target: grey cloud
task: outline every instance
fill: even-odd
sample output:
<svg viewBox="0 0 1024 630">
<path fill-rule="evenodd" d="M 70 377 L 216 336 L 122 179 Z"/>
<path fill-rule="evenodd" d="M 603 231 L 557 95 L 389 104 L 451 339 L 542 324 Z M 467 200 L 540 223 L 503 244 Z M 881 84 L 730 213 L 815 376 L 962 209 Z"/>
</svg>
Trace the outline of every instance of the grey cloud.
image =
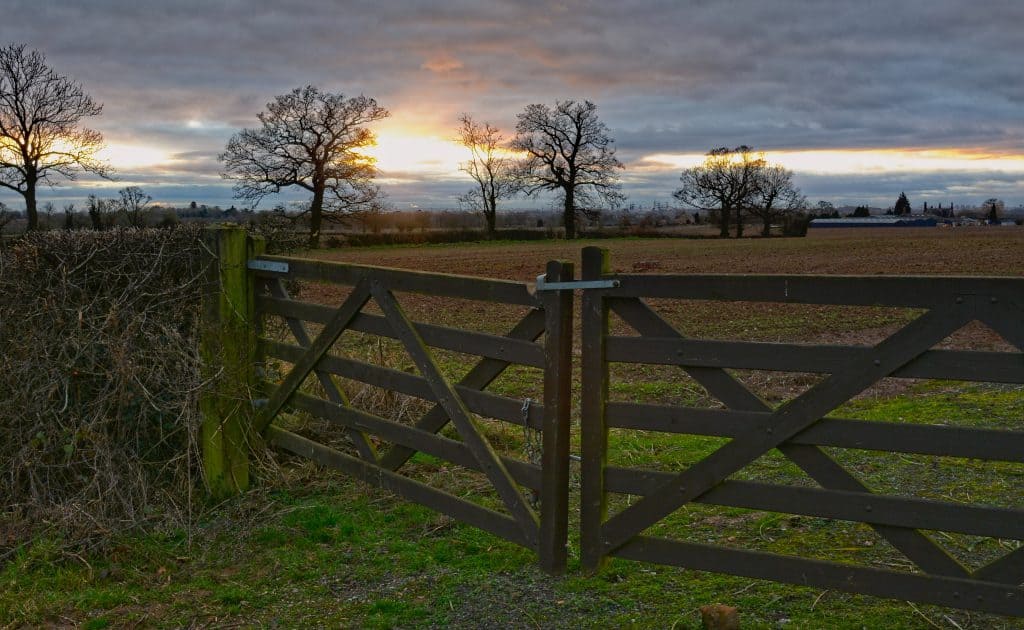
<svg viewBox="0 0 1024 630">
<path fill-rule="evenodd" d="M 112 141 L 157 143 L 193 160 L 175 168 L 176 177 L 206 171 L 234 128 L 254 124 L 256 115 L 273 96 L 305 83 L 374 96 L 406 123 L 451 127 L 458 112 L 471 111 L 510 130 L 524 104 L 583 97 L 597 102 L 626 162 L 657 151 L 700 152 L 714 146 L 748 144 L 765 149 L 902 147 L 971 147 L 1020 152 L 1024 144 L 1024 85 L 1020 80 L 1024 3 L 1008 0 L 941 0 L 832 2 L 733 0 L 710 2 L 477 2 L 332 2 L 328 0 L 185 2 L 154 0 L 7 0 L 4 13 L 20 19 L 0 22 L 0 43 L 23 42 L 46 52 L 53 66 L 81 81 L 107 108 L 95 125 Z M 448 183 L 423 182 L 423 194 L 436 198 Z M 187 129 L 187 120 L 201 120 L 210 127 Z M 405 183 L 392 196 L 415 195 Z M 655 194 L 637 183 L 631 194 Z M 858 182 L 873 191 L 872 179 Z"/>
<path fill-rule="evenodd" d="M 931 205 L 939 203 L 950 203 L 978 205 L 987 198 L 995 196 L 1005 200 L 1014 208 L 1024 197 L 1024 179 L 1020 175 L 992 172 L 967 174 L 945 173 L 924 174 L 920 173 L 894 173 L 868 176 L 864 175 L 825 176 L 821 175 L 798 175 L 795 180 L 809 198 L 831 200 L 838 205 L 858 205 L 863 203 L 878 207 L 892 206 L 900 192 L 906 192 L 915 208 L 926 201 Z"/>
</svg>

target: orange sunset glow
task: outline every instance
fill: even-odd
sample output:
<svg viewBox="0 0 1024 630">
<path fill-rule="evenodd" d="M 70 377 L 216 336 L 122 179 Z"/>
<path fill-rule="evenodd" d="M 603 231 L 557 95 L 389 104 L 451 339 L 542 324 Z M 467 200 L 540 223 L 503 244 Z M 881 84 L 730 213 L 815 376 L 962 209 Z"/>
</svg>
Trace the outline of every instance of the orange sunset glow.
<svg viewBox="0 0 1024 630">
<path fill-rule="evenodd" d="M 116 143 L 108 143 L 99 153 L 99 157 L 112 165 L 115 169 L 124 170 L 130 170 L 165 167 L 170 166 L 175 162 L 169 150 L 159 147 L 140 144 Z"/>
<path fill-rule="evenodd" d="M 785 150 L 765 152 L 766 158 L 797 172 L 815 174 L 841 174 L 895 172 L 928 172 L 941 171 L 974 172 L 996 171 L 1011 173 L 1024 173 L 1024 154 L 992 154 L 980 151 L 951 148 L 947 149 L 905 149 L 888 148 L 878 149 Z M 670 166 L 676 169 L 689 168 L 702 162 L 705 155 L 690 153 L 659 153 L 646 156 L 640 162 L 640 167 L 655 168 Z"/>
<path fill-rule="evenodd" d="M 365 153 L 376 159 L 378 167 L 384 177 L 400 177 L 404 174 L 432 174 L 451 176 L 458 174 L 458 164 L 467 158 L 466 149 L 453 140 L 437 135 L 389 130 L 378 133 L 376 145 L 366 149 Z"/>
<path fill-rule="evenodd" d="M 456 208 L 472 180 L 458 168 L 471 156 L 455 139 L 462 112 L 498 128 L 507 142 L 526 107 L 568 100 L 593 102 L 624 168 L 619 173 L 627 204 L 672 204 L 681 169 L 699 164 L 709 148 L 749 146 L 792 171 L 804 194 L 813 201 L 887 208 L 902 191 L 919 203 L 944 201 L 970 206 L 997 196 L 1010 208 L 1024 206 L 1024 105 L 1018 85 L 1020 38 L 1013 26 L 1024 20 L 1024 5 L 1006 2 L 973 16 L 992 27 L 963 30 L 965 12 L 950 0 L 897 9 L 844 3 L 815 3 L 773 8 L 768 3 L 742 2 L 742 11 L 729 12 L 715 3 L 680 3 L 643 7 L 611 3 L 562 3 L 543 13 L 510 3 L 449 7 L 400 2 L 338 17 L 338 8 L 328 3 L 306 16 L 256 2 L 244 20 L 237 9 L 215 4 L 198 11 L 161 4 L 160 30 L 136 39 L 78 5 L 63 7 L 96 36 L 94 45 L 54 34 L 54 24 L 28 12 L 24 20 L 0 24 L 7 40 L 42 49 L 57 69 L 80 82 L 104 109 L 89 125 L 107 138 L 100 156 L 121 175 L 114 181 L 88 176 L 60 184 L 59 197 L 73 201 L 98 189 L 115 191 L 129 180 L 168 206 L 196 201 L 227 207 L 241 205 L 218 159 L 234 133 L 259 126 L 258 114 L 277 96 L 307 84 L 350 97 L 364 94 L 390 114 L 366 124 L 377 136 L 377 145 L 365 149 L 379 168 L 376 182 L 394 207 Z M 290 188 L 260 201 L 260 206 L 300 202 L 303 191 Z M 507 200 L 519 208 L 548 207 L 554 200 L 544 195 Z M 0 203 L 20 205 L 18 194 L 0 189 Z M 766 26 L 783 18 L 789 30 L 784 37 Z M 138 0 L 129 10 L 147 12 L 148 0 Z M 927 28 L 906 28 L 927 14 Z"/>
</svg>

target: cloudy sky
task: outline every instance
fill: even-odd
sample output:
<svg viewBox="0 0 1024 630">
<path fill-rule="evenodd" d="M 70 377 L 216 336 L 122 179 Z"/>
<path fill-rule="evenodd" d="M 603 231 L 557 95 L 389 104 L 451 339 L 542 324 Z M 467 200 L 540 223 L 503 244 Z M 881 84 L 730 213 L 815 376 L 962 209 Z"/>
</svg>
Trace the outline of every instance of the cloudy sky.
<svg viewBox="0 0 1024 630">
<path fill-rule="evenodd" d="M 976 204 L 995 195 L 1012 208 L 1024 203 L 1024 6 L 1020 0 L 958 0 L 821 2 L 816 0 L 734 0 L 557 2 L 252 0 L 90 0 L 86 1 L 4 0 L 0 24 L 0 45 L 23 43 L 44 52 L 53 68 L 78 80 L 105 108 L 90 125 L 104 133 L 118 182 L 81 181 L 42 193 L 43 200 L 63 201 L 137 184 L 162 202 L 232 205 L 230 185 L 219 177 L 218 153 L 235 130 L 254 125 L 256 115 L 272 97 L 304 84 L 375 98 L 393 114 L 378 126 L 380 181 L 393 207 L 451 207 L 468 182 L 456 169 L 465 152 L 451 142 L 458 114 L 467 111 L 512 133 L 517 115 L 527 104 L 568 98 L 593 100 L 612 132 L 622 161 L 624 190 L 635 204 L 670 200 L 679 172 L 712 147 L 748 144 L 795 170 L 798 183 L 813 201 L 890 206 L 901 190 L 914 202 Z M 522 207 L 545 203 L 519 200 Z"/>
</svg>

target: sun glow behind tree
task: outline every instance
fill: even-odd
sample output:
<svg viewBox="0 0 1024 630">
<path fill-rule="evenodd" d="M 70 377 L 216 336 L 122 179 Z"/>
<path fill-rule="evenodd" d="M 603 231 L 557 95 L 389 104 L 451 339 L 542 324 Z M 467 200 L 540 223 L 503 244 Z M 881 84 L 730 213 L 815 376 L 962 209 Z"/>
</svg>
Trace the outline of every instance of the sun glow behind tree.
<svg viewBox="0 0 1024 630">
<path fill-rule="evenodd" d="M 452 139 L 429 133 L 403 131 L 399 128 L 378 133 L 376 144 L 363 150 L 364 153 L 376 159 L 377 166 L 385 182 L 389 178 L 400 178 L 404 174 L 432 174 L 455 177 L 459 174 L 459 164 L 464 158 L 464 149 Z"/>
</svg>

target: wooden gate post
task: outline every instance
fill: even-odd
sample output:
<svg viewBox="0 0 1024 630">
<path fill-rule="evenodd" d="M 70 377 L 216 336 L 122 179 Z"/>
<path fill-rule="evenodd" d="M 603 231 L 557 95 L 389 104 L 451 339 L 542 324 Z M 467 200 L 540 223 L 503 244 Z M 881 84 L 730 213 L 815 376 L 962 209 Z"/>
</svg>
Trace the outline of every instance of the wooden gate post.
<svg viewBox="0 0 1024 630">
<path fill-rule="evenodd" d="M 263 252 L 264 239 L 249 237 L 243 227 L 222 225 L 207 228 L 202 237 L 210 257 L 203 300 L 200 351 L 206 388 L 200 398 L 200 410 L 202 415 L 201 444 L 205 480 L 212 498 L 221 499 L 245 491 L 249 484 L 249 462 L 248 453 L 251 423 L 253 418 L 252 395 L 255 390 L 256 330 L 253 275 L 247 270 L 247 260 Z"/>
<path fill-rule="evenodd" d="M 608 397 L 608 366 L 605 355 L 606 338 L 609 327 L 609 306 L 601 290 L 584 290 L 581 309 L 582 347 L 581 367 L 582 379 L 581 408 L 581 561 L 583 569 L 588 572 L 596 572 L 602 565 L 604 558 L 601 536 L 601 529 L 607 514 L 604 472 L 606 465 L 608 432 L 604 408 Z M 601 276 L 610 272 L 609 250 L 592 246 L 582 249 L 582 280 L 587 281 L 600 280 Z"/>
<path fill-rule="evenodd" d="M 564 574 L 566 567 L 567 554 L 570 432 L 571 412 L 573 323 L 573 290 L 544 291 L 545 327 L 545 371 L 542 463 L 541 510 L 538 553 L 541 568 L 549 574 Z M 569 282 L 573 280 L 574 267 L 571 262 L 551 261 L 547 264 L 545 281 L 550 282 Z"/>
</svg>

